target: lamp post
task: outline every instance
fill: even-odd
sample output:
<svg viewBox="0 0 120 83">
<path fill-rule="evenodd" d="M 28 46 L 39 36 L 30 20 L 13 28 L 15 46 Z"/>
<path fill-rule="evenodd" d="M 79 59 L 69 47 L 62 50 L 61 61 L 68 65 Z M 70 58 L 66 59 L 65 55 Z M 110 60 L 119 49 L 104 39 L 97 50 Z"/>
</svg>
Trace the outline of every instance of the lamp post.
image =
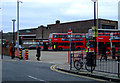
<svg viewBox="0 0 120 83">
<path fill-rule="evenodd" d="M 94 47 L 95 51 L 95 66 L 96 64 L 96 45 L 97 47 L 96 42 L 96 34 L 97 36 L 96 32 L 97 33 L 96 20 L 96 4 L 97 0 L 92 0 L 94 3 L 94 31 L 95 35 L 94 33 L 95 37 L 94 35 L 95 44 L 94 42 L 95 46 L 94 44 L 95 49 Z"/>
<path fill-rule="evenodd" d="M 2 47 L 2 52 L 1 59 L 3 59 L 3 29 L 1 32 L 2 37 L 1 41 Z"/>
<path fill-rule="evenodd" d="M 15 21 L 17 20 L 13 19 L 12 22 L 13 20 L 13 43 L 15 46 L 15 33 L 14 35 L 15 29 Z"/>
<path fill-rule="evenodd" d="M 23 3 L 21 1 L 17 0 L 17 48 L 18 54 L 16 55 L 19 55 L 19 3 Z"/>
</svg>

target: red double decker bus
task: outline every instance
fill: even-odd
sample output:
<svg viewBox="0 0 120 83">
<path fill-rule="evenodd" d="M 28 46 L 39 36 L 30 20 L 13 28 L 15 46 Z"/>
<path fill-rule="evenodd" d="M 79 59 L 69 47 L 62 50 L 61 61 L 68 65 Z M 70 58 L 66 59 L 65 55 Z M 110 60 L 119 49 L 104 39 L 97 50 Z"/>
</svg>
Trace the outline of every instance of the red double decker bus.
<svg viewBox="0 0 120 83">
<path fill-rule="evenodd" d="M 102 49 L 102 47 L 105 43 L 107 51 L 109 54 L 111 50 L 112 52 L 112 47 L 115 46 L 116 52 L 118 52 L 120 47 L 120 39 L 119 41 L 120 37 L 120 32 L 118 31 L 117 33 L 116 31 L 112 32 L 114 31 L 108 32 L 107 31 L 105 32 L 100 33 L 99 31 L 98 36 L 99 37 L 96 37 L 97 42 L 96 40 L 97 43 L 98 41 L 98 52 L 101 53 Z M 87 38 L 86 36 L 87 42 L 91 43 L 89 44 L 93 46 L 89 46 L 92 47 L 90 49 L 94 51 L 94 49 L 95 41 L 91 38 L 93 38 L 92 35 L 92 33 L 88 33 L 90 34 L 87 33 L 88 37 L 87 35 Z M 97 48 L 97 47 L 96 46 L 96 48 Z M 97 52 L 97 49 L 96 50 Z"/>
<path fill-rule="evenodd" d="M 66 50 L 70 49 L 70 43 L 68 35 L 68 33 L 51 33 L 49 36 L 49 44 L 52 48 L 54 50 Z M 74 50 L 78 50 L 85 49 L 85 34 L 81 33 L 72 33 L 71 42 L 71 49 Z"/>
</svg>

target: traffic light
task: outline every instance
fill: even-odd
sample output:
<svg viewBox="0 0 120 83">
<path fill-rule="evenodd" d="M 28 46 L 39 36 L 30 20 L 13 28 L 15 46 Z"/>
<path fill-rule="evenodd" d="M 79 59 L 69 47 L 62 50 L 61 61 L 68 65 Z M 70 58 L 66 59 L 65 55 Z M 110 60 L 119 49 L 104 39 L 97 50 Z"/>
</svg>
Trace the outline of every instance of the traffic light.
<svg viewBox="0 0 120 83">
<path fill-rule="evenodd" d="M 19 41 L 19 45 L 23 46 L 22 45 L 22 42 L 23 38 L 24 37 L 20 36 Z"/>
</svg>

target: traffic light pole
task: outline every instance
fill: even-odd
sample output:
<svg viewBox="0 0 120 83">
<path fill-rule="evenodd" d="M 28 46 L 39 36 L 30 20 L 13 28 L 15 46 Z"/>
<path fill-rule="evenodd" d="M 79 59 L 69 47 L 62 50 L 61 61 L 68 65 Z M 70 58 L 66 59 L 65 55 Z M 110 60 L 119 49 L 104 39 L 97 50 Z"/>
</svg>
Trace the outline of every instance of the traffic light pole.
<svg viewBox="0 0 120 83">
<path fill-rule="evenodd" d="M 71 49 L 71 34 L 70 36 L 70 71 L 72 68 L 72 60 Z"/>
<path fill-rule="evenodd" d="M 94 21 L 95 33 L 95 38 L 94 36 L 95 44 L 94 42 L 95 46 L 94 49 L 95 47 L 95 65 L 96 63 L 96 45 L 97 47 L 96 42 L 96 31 L 97 33 L 96 24 L 96 2 L 94 2 Z"/>
<path fill-rule="evenodd" d="M 70 54 L 69 52 L 70 56 L 70 71 L 72 68 L 72 60 L 71 47 L 71 37 L 72 33 L 71 28 L 69 28 L 68 33 L 70 44 Z"/>
</svg>

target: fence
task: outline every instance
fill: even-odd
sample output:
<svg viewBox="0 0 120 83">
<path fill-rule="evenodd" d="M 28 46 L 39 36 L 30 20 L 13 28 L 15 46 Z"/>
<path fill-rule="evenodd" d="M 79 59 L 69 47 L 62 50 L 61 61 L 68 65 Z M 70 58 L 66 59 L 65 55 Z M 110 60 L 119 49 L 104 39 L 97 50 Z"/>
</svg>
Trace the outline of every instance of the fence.
<svg viewBox="0 0 120 83">
<path fill-rule="evenodd" d="M 107 56 L 107 61 L 104 59 L 101 60 L 100 57 L 101 59 L 101 55 L 97 55 L 96 58 L 96 63 L 95 70 L 94 71 L 108 74 L 114 75 L 120 77 L 119 74 L 120 76 L 119 72 L 120 70 L 119 66 L 120 68 L 119 64 L 120 66 L 120 57 L 119 53 L 116 53 L 117 56 L 116 59 L 113 60 L 111 55 L 107 55 L 108 57 Z M 79 58 L 79 56 L 82 56 L 84 60 L 84 57 L 86 57 L 86 53 L 83 49 L 83 51 L 73 51 L 71 52 L 72 56 L 72 70 L 74 68 L 73 64 L 75 60 Z M 70 59 L 69 56 L 70 58 L 69 54 L 70 55 L 68 51 L 68 63 L 69 61 L 70 63 Z M 81 69 L 84 70 L 85 70 L 85 68 Z"/>
</svg>

